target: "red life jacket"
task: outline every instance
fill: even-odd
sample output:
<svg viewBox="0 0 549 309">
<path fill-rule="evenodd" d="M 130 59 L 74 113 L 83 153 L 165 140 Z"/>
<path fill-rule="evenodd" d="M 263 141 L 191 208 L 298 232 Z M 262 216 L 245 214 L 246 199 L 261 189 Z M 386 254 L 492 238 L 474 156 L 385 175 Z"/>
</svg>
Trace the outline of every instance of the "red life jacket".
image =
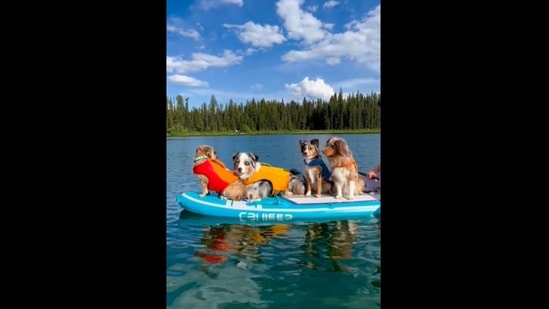
<svg viewBox="0 0 549 309">
<path fill-rule="evenodd" d="M 214 191 L 218 194 L 222 193 L 228 185 L 232 183 L 238 179 L 238 176 L 234 175 L 232 171 L 226 169 L 225 165 L 221 161 L 217 160 L 208 159 L 203 162 L 193 167 L 193 174 L 201 174 L 205 176 L 209 179 L 208 188 L 210 191 Z"/>
</svg>

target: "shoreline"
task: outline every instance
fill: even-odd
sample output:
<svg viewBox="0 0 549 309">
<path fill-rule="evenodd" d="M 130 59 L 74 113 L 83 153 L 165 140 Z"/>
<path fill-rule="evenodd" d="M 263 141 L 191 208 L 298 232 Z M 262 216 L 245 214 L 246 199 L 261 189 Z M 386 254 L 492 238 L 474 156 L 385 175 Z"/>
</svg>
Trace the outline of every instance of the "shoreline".
<svg viewBox="0 0 549 309">
<path fill-rule="evenodd" d="M 266 131 L 244 132 L 194 132 L 182 133 L 171 135 L 166 135 L 166 138 L 190 137 L 193 136 L 224 136 L 257 135 L 302 135 L 325 134 L 380 134 L 382 130 L 378 129 L 365 129 L 363 130 L 310 130 L 288 131 L 283 130 L 279 131 Z"/>
</svg>

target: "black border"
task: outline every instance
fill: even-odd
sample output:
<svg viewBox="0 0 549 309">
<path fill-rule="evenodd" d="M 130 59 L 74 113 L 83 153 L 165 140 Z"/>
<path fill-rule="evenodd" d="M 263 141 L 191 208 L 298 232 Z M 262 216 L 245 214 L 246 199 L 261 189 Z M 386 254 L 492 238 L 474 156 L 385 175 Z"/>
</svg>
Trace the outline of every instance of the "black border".
<svg viewBox="0 0 549 309">
<path fill-rule="evenodd" d="M 456 196 L 456 188 L 463 188 L 463 183 L 459 183 L 459 175 L 467 172 L 466 163 L 468 156 L 461 156 L 465 150 L 456 145 L 456 141 L 463 141 L 463 123 L 456 120 L 460 115 L 459 101 L 451 97 L 464 92 L 459 86 L 455 65 L 450 62 L 448 45 L 453 38 L 445 36 L 448 17 L 418 3 L 391 3 L 384 1 L 382 5 L 381 30 L 381 83 L 382 103 L 381 159 L 383 167 L 383 183 L 381 221 L 381 308 L 398 308 L 412 303 L 424 308 L 431 304 L 458 303 L 460 298 L 455 296 L 455 281 L 467 273 L 464 269 L 470 259 L 465 256 L 466 249 L 457 245 L 465 242 L 456 235 L 468 233 L 459 224 L 463 219 L 455 209 L 459 202 Z"/>
<path fill-rule="evenodd" d="M 38 94 L 25 105 L 30 107 L 25 121 L 30 129 L 23 140 L 31 146 L 28 152 L 34 157 L 27 162 L 40 160 L 39 169 L 32 170 L 33 184 L 27 193 L 40 196 L 39 207 L 23 214 L 25 230 L 35 230 L 30 239 L 39 238 L 40 250 L 34 244 L 27 255 L 18 250 L 18 255 L 29 260 L 23 269 L 31 269 L 32 278 L 39 279 L 31 294 L 41 305 L 46 302 L 121 307 L 166 307 L 166 129 L 165 125 L 166 93 L 166 11 L 164 2 L 92 5 L 72 10 L 64 7 L 58 14 L 41 12 L 37 18 L 29 18 L 41 33 L 47 33 L 38 53 L 34 40 L 25 49 L 32 50 L 38 65 L 30 71 L 43 77 L 34 90 Z M 31 257 L 40 255 L 39 266 Z M 29 238 L 21 241 L 29 244 Z"/>
</svg>

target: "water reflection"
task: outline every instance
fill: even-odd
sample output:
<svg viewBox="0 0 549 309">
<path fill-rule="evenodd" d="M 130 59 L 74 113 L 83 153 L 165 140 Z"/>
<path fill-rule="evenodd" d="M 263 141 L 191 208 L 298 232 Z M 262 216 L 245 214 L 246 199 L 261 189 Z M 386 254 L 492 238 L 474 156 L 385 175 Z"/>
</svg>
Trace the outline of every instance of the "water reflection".
<svg viewBox="0 0 549 309">
<path fill-rule="evenodd" d="M 273 263 L 271 251 L 281 255 L 285 253 L 280 251 L 281 245 L 289 242 L 299 244 L 291 248 L 282 246 L 286 251 L 286 257 L 298 257 L 299 263 L 305 269 L 335 272 L 352 272 L 347 262 L 348 260 L 352 266 L 364 254 L 365 246 L 371 248 L 372 244 L 359 243 L 359 249 L 355 248 L 362 232 L 362 236 L 371 239 L 372 234 L 379 234 L 380 230 L 378 225 L 370 225 L 370 231 L 362 231 L 360 221 L 346 220 L 297 224 L 284 224 L 254 225 L 238 223 L 222 223 L 203 225 L 203 231 L 199 241 L 200 245 L 195 248 L 194 256 L 200 258 L 202 271 L 211 274 L 210 268 L 215 265 L 230 262 L 241 268 L 250 269 L 252 264 Z M 378 255 L 379 243 L 373 243 L 374 255 Z M 278 239 L 277 245 L 272 243 Z M 294 251 L 299 248 L 299 252 Z M 379 266 L 377 272 L 379 276 Z"/>
<path fill-rule="evenodd" d="M 303 250 L 314 259 L 307 259 L 306 267 L 314 269 L 322 266 L 327 268 L 328 271 L 348 271 L 348 268 L 341 263 L 342 260 L 348 260 L 352 258 L 353 248 L 359 230 L 359 226 L 357 222 L 345 220 L 340 220 L 327 223 L 311 223 L 307 225 Z M 324 266 L 326 257 L 330 261 L 329 265 Z"/>
<path fill-rule="evenodd" d="M 303 222 L 288 224 L 265 223 L 257 225 L 224 219 L 193 215 L 189 216 L 181 216 L 179 227 L 197 235 L 194 241 L 180 248 L 190 250 L 191 256 L 187 261 L 180 260 L 179 267 L 180 277 L 170 278 L 170 288 L 175 298 L 168 298 L 171 303 L 183 304 L 187 307 L 192 304 L 202 305 L 215 299 L 219 308 L 228 304 L 254 303 L 258 306 L 266 306 L 273 302 L 291 305 L 293 300 L 315 298 L 320 307 L 330 308 L 336 300 L 352 307 L 355 302 L 370 303 L 364 308 L 379 308 L 380 276 L 381 270 L 379 260 L 380 248 L 379 227 L 375 221 L 343 220 L 320 222 Z"/>
<path fill-rule="evenodd" d="M 259 247 L 265 245 L 269 245 L 272 238 L 277 237 L 288 232 L 290 226 L 285 224 L 280 224 L 268 226 L 253 226 L 241 224 L 221 224 L 219 225 L 206 227 L 200 242 L 205 247 L 195 251 L 195 256 L 199 257 L 208 263 L 212 264 L 223 263 L 228 261 L 229 256 L 240 256 L 255 260 L 260 259 Z"/>
</svg>

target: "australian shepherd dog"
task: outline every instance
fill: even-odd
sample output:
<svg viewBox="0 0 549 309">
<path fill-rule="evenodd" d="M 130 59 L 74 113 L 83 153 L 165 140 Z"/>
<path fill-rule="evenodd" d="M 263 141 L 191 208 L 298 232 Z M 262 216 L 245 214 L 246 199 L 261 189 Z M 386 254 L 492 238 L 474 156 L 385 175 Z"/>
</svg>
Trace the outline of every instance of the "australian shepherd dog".
<svg viewBox="0 0 549 309">
<path fill-rule="evenodd" d="M 359 171 L 357 163 L 354 158 L 352 152 L 347 143 L 344 139 L 337 137 L 331 137 L 326 141 L 325 148 L 321 151 L 326 157 L 329 163 L 331 170 L 331 178 L 334 184 L 336 194 L 335 195 L 335 199 L 341 199 L 345 193 L 347 199 L 352 200 L 355 194 L 359 195 L 363 194 L 363 190 L 365 185 L 364 180 L 359 175 Z"/>
<path fill-rule="evenodd" d="M 214 148 L 208 145 L 201 145 L 196 148 L 194 157 L 193 172 L 199 180 L 201 185 L 201 192 L 198 196 L 203 197 L 211 191 L 216 192 L 220 198 L 231 200 L 241 200 L 244 198 L 245 190 L 245 185 L 233 171 L 227 168 L 223 162 L 218 159 Z"/>
<path fill-rule="evenodd" d="M 293 190 L 298 194 L 303 194 L 304 186 L 299 186 L 300 180 L 298 176 L 299 172 L 293 169 L 290 171 L 278 167 L 274 167 L 266 163 L 259 162 L 259 156 L 252 152 L 238 152 L 233 155 L 233 170 L 243 182 L 246 185 L 245 196 L 249 201 L 259 200 L 265 197 L 271 196 L 280 193 L 286 193 Z"/>
<path fill-rule="evenodd" d="M 330 170 L 323 160 L 319 148 L 319 140 L 315 138 L 309 142 L 305 140 L 300 140 L 299 143 L 302 156 L 305 164 L 304 171 L 306 190 L 305 196 L 311 196 L 313 189 L 316 197 L 321 197 L 321 194 L 328 194 L 332 193 L 332 188 L 333 184 L 330 178 Z"/>
<path fill-rule="evenodd" d="M 290 171 L 291 175 L 287 190 L 284 193 L 284 195 L 292 196 L 293 195 L 304 195 L 306 192 L 306 180 L 303 174 L 299 171 L 295 169 L 291 169 Z"/>
</svg>

